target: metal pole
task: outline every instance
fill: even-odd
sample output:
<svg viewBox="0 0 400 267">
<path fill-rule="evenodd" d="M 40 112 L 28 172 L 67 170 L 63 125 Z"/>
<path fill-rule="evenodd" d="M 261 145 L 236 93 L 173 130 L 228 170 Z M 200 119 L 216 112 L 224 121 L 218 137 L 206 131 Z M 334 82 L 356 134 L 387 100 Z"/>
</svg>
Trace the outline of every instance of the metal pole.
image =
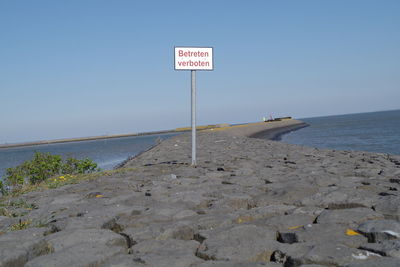
<svg viewBox="0 0 400 267">
<path fill-rule="evenodd" d="M 191 70 L 191 118 L 192 138 L 192 166 L 196 166 L 196 72 L 195 70 Z"/>
</svg>

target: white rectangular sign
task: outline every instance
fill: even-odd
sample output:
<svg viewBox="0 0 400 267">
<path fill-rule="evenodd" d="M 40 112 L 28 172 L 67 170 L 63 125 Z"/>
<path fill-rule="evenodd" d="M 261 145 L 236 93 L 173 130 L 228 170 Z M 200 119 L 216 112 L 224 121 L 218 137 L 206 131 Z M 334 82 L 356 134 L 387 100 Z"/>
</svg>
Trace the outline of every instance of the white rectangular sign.
<svg viewBox="0 0 400 267">
<path fill-rule="evenodd" d="M 213 70 L 213 47 L 175 47 L 175 70 Z"/>
</svg>

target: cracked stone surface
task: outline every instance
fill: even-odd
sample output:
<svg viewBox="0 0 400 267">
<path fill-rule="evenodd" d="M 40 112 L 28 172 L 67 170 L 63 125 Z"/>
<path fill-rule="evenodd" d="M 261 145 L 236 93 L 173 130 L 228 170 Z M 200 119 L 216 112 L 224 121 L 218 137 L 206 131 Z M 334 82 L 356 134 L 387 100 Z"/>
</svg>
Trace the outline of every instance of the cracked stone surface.
<svg viewBox="0 0 400 267">
<path fill-rule="evenodd" d="M 400 266 L 399 250 L 400 234 L 399 210 L 400 170 L 400 156 L 365 152 L 322 150 L 243 136 L 240 132 L 210 131 L 198 133 L 198 167 L 190 167 L 191 143 L 189 134 L 180 135 L 164 141 L 159 145 L 131 160 L 120 171 L 91 180 L 55 189 L 28 193 L 18 198 L 35 205 L 37 209 L 27 210 L 18 218 L 0 217 L 0 266 L 296 266 Z M 32 222 L 31 228 L 12 232 L 10 227 L 20 220 Z"/>
</svg>

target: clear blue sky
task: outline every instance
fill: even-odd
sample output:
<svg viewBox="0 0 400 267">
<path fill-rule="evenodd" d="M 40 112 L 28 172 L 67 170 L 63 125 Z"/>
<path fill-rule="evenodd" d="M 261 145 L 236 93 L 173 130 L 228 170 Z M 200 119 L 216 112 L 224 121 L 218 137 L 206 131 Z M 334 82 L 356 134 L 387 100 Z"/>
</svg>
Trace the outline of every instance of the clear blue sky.
<svg viewBox="0 0 400 267">
<path fill-rule="evenodd" d="M 400 0 L 272 1 L 164 1 L 38 0 L 0 0 L 0 143 L 161 130 L 190 125 L 190 72 L 173 70 L 173 46 L 214 46 L 215 71 L 197 72 L 198 105 L 198 124 L 233 123 L 259 121 L 264 116 L 293 116 L 298 118 L 393 109 L 400 109 Z"/>
</svg>

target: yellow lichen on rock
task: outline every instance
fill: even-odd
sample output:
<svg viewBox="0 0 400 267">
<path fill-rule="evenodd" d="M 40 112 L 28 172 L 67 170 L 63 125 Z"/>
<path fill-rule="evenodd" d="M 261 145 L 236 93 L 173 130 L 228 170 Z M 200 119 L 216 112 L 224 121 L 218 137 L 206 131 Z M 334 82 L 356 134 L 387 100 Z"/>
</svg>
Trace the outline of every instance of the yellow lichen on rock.
<svg viewBox="0 0 400 267">
<path fill-rule="evenodd" d="M 347 229 L 346 231 L 346 235 L 350 236 L 361 235 L 359 233 L 351 229 Z"/>
</svg>

